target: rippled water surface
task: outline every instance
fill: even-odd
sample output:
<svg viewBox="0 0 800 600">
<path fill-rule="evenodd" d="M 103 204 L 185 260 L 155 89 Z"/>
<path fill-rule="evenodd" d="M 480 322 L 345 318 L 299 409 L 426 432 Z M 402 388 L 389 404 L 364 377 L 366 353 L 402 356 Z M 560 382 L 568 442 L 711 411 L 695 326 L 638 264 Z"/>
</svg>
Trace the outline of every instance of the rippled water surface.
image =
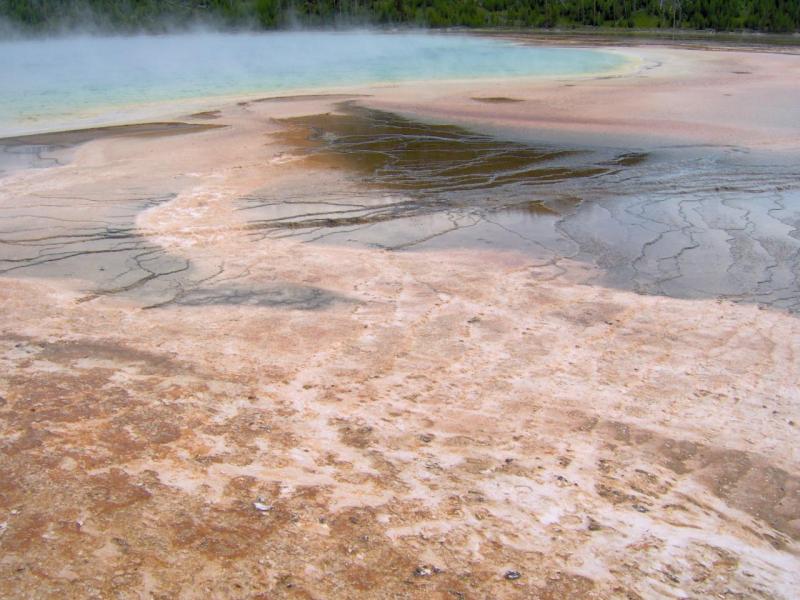
<svg viewBox="0 0 800 600">
<path fill-rule="evenodd" d="M 0 75 L 0 136 L 36 132 L 64 124 L 110 123 L 130 117 L 122 108 L 166 101 L 374 82 L 431 79 L 569 75 L 599 73 L 620 67 L 627 59 L 617 54 L 596 50 L 561 48 L 539 48 L 467 36 L 408 33 L 403 34 L 294 32 L 290 33 L 247 34 L 202 33 L 178 35 L 14 41 L 0 43 L 3 65 Z"/>
</svg>

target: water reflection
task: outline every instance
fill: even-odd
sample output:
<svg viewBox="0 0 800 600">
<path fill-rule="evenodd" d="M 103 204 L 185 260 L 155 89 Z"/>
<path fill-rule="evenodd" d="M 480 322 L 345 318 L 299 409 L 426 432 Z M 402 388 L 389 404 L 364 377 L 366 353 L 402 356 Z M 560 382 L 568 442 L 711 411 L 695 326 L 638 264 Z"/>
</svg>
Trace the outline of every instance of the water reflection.
<svg viewBox="0 0 800 600">
<path fill-rule="evenodd" d="M 504 141 L 452 126 L 427 124 L 343 103 L 335 113 L 287 120 L 280 141 L 305 157 L 304 166 L 321 173 L 335 169 L 342 174 L 338 187 L 309 175 L 305 183 L 286 190 L 271 187 L 242 200 L 255 237 L 293 237 L 309 241 L 409 250 L 466 247 L 524 251 L 543 264 L 556 264 L 565 258 L 587 262 L 601 270 L 595 282 L 646 293 L 686 298 L 722 297 L 800 311 L 800 169 L 792 161 L 758 160 L 730 149 L 684 149 L 653 154 L 549 148 Z"/>
</svg>

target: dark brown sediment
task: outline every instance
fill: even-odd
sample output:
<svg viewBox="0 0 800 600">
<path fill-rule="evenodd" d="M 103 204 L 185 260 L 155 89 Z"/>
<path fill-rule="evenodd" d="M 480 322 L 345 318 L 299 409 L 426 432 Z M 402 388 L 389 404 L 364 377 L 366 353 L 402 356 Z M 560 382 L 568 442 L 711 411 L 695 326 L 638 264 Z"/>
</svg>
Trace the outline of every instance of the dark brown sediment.
<svg viewBox="0 0 800 600">
<path fill-rule="evenodd" d="M 71 146 L 95 140 L 113 137 L 152 136 L 158 136 L 175 135 L 198 132 L 220 127 L 223 125 L 186 123 L 181 122 L 152 122 L 146 123 L 109 126 L 35 134 L 20 136 L 0 138 L 0 147 L 31 146 Z"/>
<path fill-rule="evenodd" d="M 363 183 L 376 188 L 425 195 L 486 190 L 517 184 L 532 184 L 599 175 L 610 170 L 599 165 L 571 164 L 567 160 L 584 153 L 580 150 L 533 146 L 473 132 L 457 126 L 425 123 L 385 112 L 363 108 L 353 104 L 340 104 L 335 113 L 286 119 L 281 122 L 287 129 L 277 136 L 278 141 L 293 145 L 304 153 L 310 166 L 329 167 L 345 167 L 361 176 Z"/>
<path fill-rule="evenodd" d="M 207 111 L 203 111 L 194 113 L 189 115 L 188 118 L 199 119 L 218 119 L 221 115 L 221 110 L 209 110 Z"/>
<path fill-rule="evenodd" d="M 496 96 L 494 97 L 472 97 L 472 100 L 479 102 L 487 103 L 492 104 L 503 104 L 524 102 L 524 99 L 520 99 L 500 96 Z"/>
<path fill-rule="evenodd" d="M 342 101 L 370 97 L 366 94 L 321 93 L 319 94 L 308 94 L 284 95 L 265 97 L 249 101 L 255 103 L 289 103 L 305 101 L 317 101 L 321 100 L 328 101 Z"/>
</svg>

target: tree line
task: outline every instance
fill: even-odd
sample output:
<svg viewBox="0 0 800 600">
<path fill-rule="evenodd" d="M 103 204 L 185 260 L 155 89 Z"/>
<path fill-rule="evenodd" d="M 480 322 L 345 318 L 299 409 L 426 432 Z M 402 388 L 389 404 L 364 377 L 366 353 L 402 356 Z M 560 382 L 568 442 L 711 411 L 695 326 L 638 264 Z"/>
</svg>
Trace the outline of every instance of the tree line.
<svg viewBox="0 0 800 600">
<path fill-rule="evenodd" d="M 531 27 L 543 28 L 591 26 L 598 27 L 711 29 L 722 31 L 745 30 L 772 32 L 800 32 L 800 0 L 0 0 L 0 17 L 21 29 L 36 32 L 92 27 L 113 31 L 157 31 L 198 23 L 209 23 L 219 27 L 269 29 L 294 26 L 321 27 L 343 25 L 408 25 L 428 27 Z"/>
</svg>

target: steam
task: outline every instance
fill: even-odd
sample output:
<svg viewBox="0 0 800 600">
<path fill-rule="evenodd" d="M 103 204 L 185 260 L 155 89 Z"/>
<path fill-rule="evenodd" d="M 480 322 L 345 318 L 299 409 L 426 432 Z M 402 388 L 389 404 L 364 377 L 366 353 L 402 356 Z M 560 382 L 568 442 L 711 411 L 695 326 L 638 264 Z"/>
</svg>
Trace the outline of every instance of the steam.
<svg viewBox="0 0 800 600">
<path fill-rule="evenodd" d="M 397 29 L 393 26 L 379 27 L 365 15 L 337 14 L 332 19 L 316 22 L 307 16 L 301 20 L 291 2 L 281 2 L 267 23 L 252 5 L 233 19 L 227 19 L 221 15 L 209 12 L 193 11 L 188 7 L 182 12 L 176 12 L 174 3 L 162 3 L 170 8 L 148 20 L 130 24 L 119 22 L 102 11 L 95 10 L 86 2 L 74 1 L 62 3 L 53 3 L 53 7 L 43 22 L 32 24 L 22 24 L 0 14 L 0 42 L 31 38 L 77 37 L 122 35 L 126 36 L 221 32 L 228 33 L 251 33 L 269 31 L 337 31 L 368 28 L 378 30 Z M 421 28 L 402 25 L 403 30 L 418 30 Z"/>
</svg>

